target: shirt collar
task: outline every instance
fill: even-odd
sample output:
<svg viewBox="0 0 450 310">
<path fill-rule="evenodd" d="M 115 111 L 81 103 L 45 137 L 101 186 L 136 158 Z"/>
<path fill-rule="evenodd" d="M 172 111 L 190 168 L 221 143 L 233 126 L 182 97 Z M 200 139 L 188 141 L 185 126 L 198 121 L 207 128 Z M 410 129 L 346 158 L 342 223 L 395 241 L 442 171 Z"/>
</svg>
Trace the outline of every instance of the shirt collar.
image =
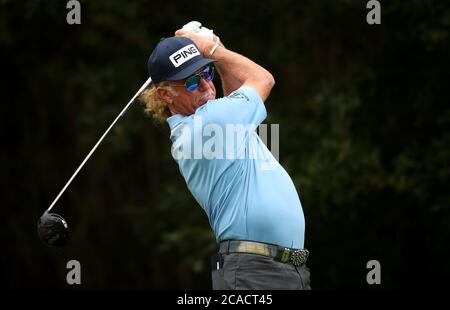
<svg viewBox="0 0 450 310">
<path fill-rule="evenodd" d="M 185 116 L 178 114 L 174 115 L 173 115 L 168 118 L 167 119 L 167 123 L 168 123 L 171 130 L 172 130 L 182 121 Z"/>
</svg>

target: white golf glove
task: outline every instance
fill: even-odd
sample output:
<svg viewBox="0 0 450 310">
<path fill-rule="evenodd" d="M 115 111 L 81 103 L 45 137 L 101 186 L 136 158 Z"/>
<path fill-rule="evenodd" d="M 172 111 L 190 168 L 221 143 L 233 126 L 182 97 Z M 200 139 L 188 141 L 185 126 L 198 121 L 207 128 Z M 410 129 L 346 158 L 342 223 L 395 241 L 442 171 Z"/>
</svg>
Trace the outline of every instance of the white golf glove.
<svg viewBox="0 0 450 310">
<path fill-rule="evenodd" d="M 200 22 L 196 21 L 191 21 L 183 26 L 182 29 L 193 32 L 194 33 L 202 36 L 207 39 L 211 41 L 213 41 L 214 36 L 213 31 L 203 26 L 204 27 L 202 27 Z"/>
</svg>

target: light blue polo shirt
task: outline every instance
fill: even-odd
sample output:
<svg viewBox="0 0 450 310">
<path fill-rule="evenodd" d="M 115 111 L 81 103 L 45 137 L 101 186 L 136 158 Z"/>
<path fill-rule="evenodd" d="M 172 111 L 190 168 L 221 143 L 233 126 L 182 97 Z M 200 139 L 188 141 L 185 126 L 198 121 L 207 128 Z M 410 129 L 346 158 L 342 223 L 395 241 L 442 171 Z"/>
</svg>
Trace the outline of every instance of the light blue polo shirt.
<svg viewBox="0 0 450 310">
<path fill-rule="evenodd" d="M 195 113 L 189 116 L 173 115 L 167 120 L 171 130 L 172 154 L 177 163 L 191 193 L 206 213 L 217 240 L 221 241 L 230 239 L 260 241 L 295 248 L 303 248 L 305 224 L 303 210 L 295 187 L 290 177 L 262 141 L 255 130 L 268 115 L 262 100 L 255 90 L 249 87 L 241 87 L 229 96 L 209 101 L 197 109 Z"/>
</svg>

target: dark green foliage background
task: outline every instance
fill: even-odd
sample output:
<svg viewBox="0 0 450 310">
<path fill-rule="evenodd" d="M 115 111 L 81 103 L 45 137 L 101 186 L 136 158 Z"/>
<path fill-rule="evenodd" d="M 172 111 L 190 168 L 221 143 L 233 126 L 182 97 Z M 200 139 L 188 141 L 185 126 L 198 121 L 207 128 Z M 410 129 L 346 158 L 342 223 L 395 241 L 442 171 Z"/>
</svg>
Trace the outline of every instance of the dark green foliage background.
<svg viewBox="0 0 450 310">
<path fill-rule="evenodd" d="M 450 7 L 448 2 L 435 0 L 382 1 L 382 24 L 371 26 L 366 23 L 366 1 L 200 1 L 192 3 L 173 1 L 81 1 L 82 24 L 69 26 L 66 22 L 66 0 L 4 1 L 0 2 L 0 47 L 2 80 L 0 177 L 2 182 L 0 200 L 2 211 L 1 253 L 2 284 L 9 288 L 66 288 L 66 261 L 78 259 L 82 267 L 82 288 L 210 288 L 209 257 L 217 248 L 206 217 L 190 194 L 170 153 L 169 131 L 166 125 L 158 127 L 142 113 L 143 107 L 136 103 L 115 127 L 60 200 L 54 210 L 67 219 L 71 229 L 70 245 L 62 250 L 51 249 L 41 244 L 36 235 L 36 222 L 110 123 L 147 78 L 146 65 L 147 57 L 160 37 L 172 35 L 177 28 L 191 20 L 200 20 L 216 32 L 228 48 L 247 56 L 270 70 L 276 78 L 276 85 L 266 104 L 269 114 L 266 123 L 280 123 L 280 160 L 296 184 L 304 209 L 307 224 L 305 246 L 311 251 L 310 264 L 313 288 L 371 288 L 366 282 L 366 263 L 373 258 L 381 262 L 383 288 L 432 287 L 447 283 L 450 274 L 449 253 L 450 113 L 448 92 L 450 65 Z"/>
</svg>

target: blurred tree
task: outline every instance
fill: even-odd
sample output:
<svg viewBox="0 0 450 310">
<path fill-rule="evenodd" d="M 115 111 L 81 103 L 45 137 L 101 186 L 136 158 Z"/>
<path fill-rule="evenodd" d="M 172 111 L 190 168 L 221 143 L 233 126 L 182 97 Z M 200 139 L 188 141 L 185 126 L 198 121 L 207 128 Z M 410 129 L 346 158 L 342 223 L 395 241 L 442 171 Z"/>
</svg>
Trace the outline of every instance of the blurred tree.
<svg viewBox="0 0 450 310">
<path fill-rule="evenodd" d="M 40 245 L 35 233 L 36 221 L 107 127 L 147 77 L 146 60 L 156 42 L 190 20 L 199 20 L 219 34 L 226 46 L 249 57 L 269 69 L 276 77 L 276 85 L 267 103 L 268 122 L 280 124 L 280 160 L 293 179 L 299 192 L 306 216 L 306 247 L 311 250 L 312 287 L 317 288 L 369 287 L 365 281 L 367 260 L 378 259 L 382 267 L 382 286 L 387 287 L 416 287 L 419 277 L 427 287 L 444 283 L 450 274 L 447 260 L 449 236 L 450 118 L 448 94 L 450 6 L 444 1 L 383 1 L 381 25 L 367 26 L 365 3 L 360 1 L 198 1 L 194 7 L 166 1 L 81 1 L 81 25 L 66 24 L 66 1 L 18 1 L 0 1 L 0 39 L 4 93 L 1 107 L 3 148 L 0 154 L 3 221 L 2 230 L 2 273 L 8 288 L 65 288 L 66 261 L 78 258 L 82 267 L 82 288 L 210 288 L 209 257 L 217 248 L 206 217 L 189 193 L 171 155 L 168 126 L 155 127 L 150 118 L 143 117 L 141 105 L 135 104 L 116 126 L 54 209 L 68 219 L 71 230 L 71 245 L 60 252 Z"/>
</svg>

